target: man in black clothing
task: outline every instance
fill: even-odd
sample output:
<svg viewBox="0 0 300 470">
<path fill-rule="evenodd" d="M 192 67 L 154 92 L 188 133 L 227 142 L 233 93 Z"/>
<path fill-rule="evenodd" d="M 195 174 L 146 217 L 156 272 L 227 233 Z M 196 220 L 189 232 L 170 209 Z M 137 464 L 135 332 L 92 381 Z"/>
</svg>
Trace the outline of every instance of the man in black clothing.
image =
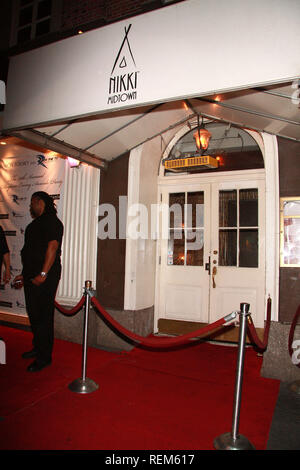
<svg viewBox="0 0 300 470">
<path fill-rule="evenodd" d="M 31 372 L 36 372 L 51 364 L 54 335 L 54 304 L 57 287 L 61 276 L 61 248 L 63 233 L 63 223 L 58 219 L 53 199 L 46 193 L 41 191 L 33 194 L 31 199 L 30 210 L 33 221 L 26 227 L 24 244 L 21 253 L 23 268 L 22 273 L 14 279 L 15 286 L 19 288 L 24 286 L 25 301 L 33 335 L 33 350 L 23 353 L 22 358 L 35 358 L 34 362 L 26 369 Z"/>
<path fill-rule="evenodd" d="M 3 279 L 4 284 L 8 283 L 10 279 L 11 276 L 10 271 L 10 254 L 4 232 L 1 226 L 0 227 L 0 281 L 1 283 Z M 4 264 L 5 270 L 3 276 L 2 275 L 2 263 Z"/>
</svg>

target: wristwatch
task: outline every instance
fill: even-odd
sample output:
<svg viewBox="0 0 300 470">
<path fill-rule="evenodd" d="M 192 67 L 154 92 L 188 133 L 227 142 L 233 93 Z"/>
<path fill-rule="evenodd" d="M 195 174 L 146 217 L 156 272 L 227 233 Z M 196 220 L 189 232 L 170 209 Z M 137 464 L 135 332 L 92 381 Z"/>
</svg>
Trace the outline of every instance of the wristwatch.
<svg viewBox="0 0 300 470">
<path fill-rule="evenodd" d="M 48 277 L 47 276 L 47 273 L 45 272 L 40 272 L 40 276 L 44 278 Z"/>
</svg>

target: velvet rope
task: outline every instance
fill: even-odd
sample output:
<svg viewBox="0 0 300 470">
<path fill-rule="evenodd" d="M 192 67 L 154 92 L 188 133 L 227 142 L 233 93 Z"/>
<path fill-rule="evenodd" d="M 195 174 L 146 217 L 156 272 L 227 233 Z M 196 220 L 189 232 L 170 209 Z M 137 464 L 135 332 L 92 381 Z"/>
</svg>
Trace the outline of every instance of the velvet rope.
<svg viewBox="0 0 300 470">
<path fill-rule="evenodd" d="M 247 327 L 249 336 L 250 338 L 254 343 L 260 351 L 265 351 L 267 347 L 271 320 L 271 298 L 268 298 L 267 305 L 267 314 L 266 323 L 264 331 L 263 341 L 260 340 L 257 335 L 255 327 L 252 321 L 251 317 L 248 317 Z"/>
<path fill-rule="evenodd" d="M 71 309 L 66 309 L 59 304 L 55 301 L 55 306 L 59 311 L 65 315 L 74 315 L 79 312 L 79 311 L 83 306 L 85 302 L 85 296 L 84 294 L 78 303 L 78 304 Z"/>
<path fill-rule="evenodd" d="M 155 348 L 170 347 L 182 345 L 190 341 L 189 340 L 197 337 L 206 335 L 213 330 L 218 328 L 225 324 L 228 320 L 224 317 L 211 324 L 208 325 L 197 330 L 175 338 L 160 338 L 156 337 L 154 338 L 144 337 L 136 334 L 130 331 L 121 325 L 106 311 L 95 297 L 91 297 L 91 301 L 94 306 L 103 316 L 107 321 L 121 333 L 127 337 L 140 344 L 148 347 Z"/>
<path fill-rule="evenodd" d="M 288 348 L 290 356 L 292 357 L 293 353 L 293 350 L 292 346 L 294 338 L 294 334 L 297 322 L 300 315 L 300 305 L 299 305 L 293 319 L 290 330 L 289 335 L 288 344 Z M 298 367 L 300 367 L 300 363 L 298 364 L 294 364 Z"/>
</svg>

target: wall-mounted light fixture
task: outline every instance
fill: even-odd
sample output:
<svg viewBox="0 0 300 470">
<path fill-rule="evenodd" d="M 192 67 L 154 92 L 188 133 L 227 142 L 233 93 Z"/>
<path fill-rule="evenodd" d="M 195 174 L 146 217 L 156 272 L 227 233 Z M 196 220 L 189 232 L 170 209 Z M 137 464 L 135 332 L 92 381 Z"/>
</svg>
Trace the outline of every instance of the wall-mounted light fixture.
<svg viewBox="0 0 300 470">
<path fill-rule="evenodd" d="M 67 157 L 70 168 L 77 168 L 79 167 L 81 162 L 80 161 L 75 159 L 71 157 Z"/>
</svg>

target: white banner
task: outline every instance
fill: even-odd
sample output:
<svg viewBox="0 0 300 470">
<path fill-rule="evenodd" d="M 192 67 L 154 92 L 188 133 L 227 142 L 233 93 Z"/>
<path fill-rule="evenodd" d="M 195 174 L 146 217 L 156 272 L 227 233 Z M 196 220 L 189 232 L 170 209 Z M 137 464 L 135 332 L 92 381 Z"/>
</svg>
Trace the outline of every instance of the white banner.
<svg viewBox="0 0 300 470">
<path fill-rule="evenodd" d="M 10 150 L 3 152 L 0 156 L 0 223 L 5 233 L 7 242 L 10 250 L 11 269 L 12 279 L 21 272 L 22 266 L 20 254 L 24 241 L 24 234 L 26 226 L 32 221 L 29 210 L 31 195 L 37 191 L 45 191 L 54 197 L 58 211 L 60 211 L 60 194 L 63 188 L 65 169 L 65 160 L 52 154 L 43 154 L 21 147 L 12 147 L 16 150 L 12 153 Z M 23 289 L 19 290 L 11 288 L 11 283 L 1 286 L 0 295 L 0 311 L 17 314 L 26 314 L 25 303 Z"/>
</svg>

